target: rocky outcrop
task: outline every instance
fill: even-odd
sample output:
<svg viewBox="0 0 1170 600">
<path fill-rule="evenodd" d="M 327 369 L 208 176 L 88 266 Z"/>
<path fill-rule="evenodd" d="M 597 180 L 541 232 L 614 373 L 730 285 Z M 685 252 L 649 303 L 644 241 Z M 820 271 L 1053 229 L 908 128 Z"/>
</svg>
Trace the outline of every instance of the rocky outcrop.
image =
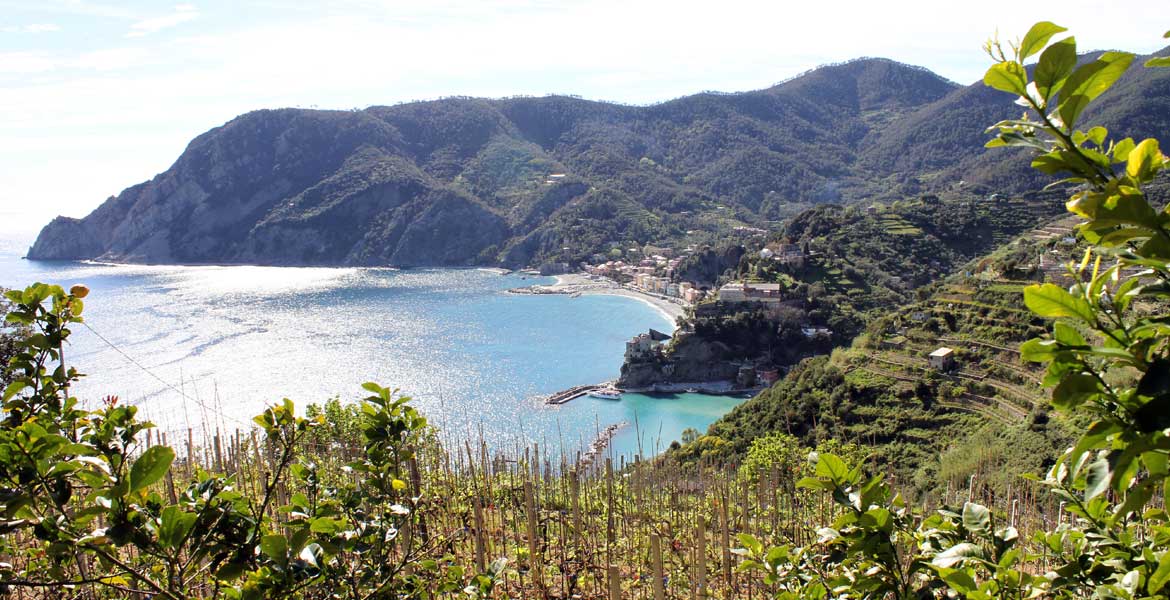
<svg viewBox="0 0 1170 600">
<path fill-rule="evenodd" d="M 59 216 L 44 228 L 28 252 L 30 258 L 69 260 L 89 259 L 103 254 L 105 246 L 100 236 L 89 222 L 67 217 Z"/>
<path fill-rule="evenodd" d="M 34 259 L 89 259 L 151 263 L 217 263 L 359 265 L 466 265 L 479 263 L 485 250 L 499 246 L 510 234 L 505 219 L 478 201 L 434 179 L 402 153 L 402 136 L 388 123 L 364 113 L 286 110 L 253 112 L 195 139 L 170 170 L 109 200 L 85 219 L 58 218 L 44 228 L 28 255 Z"/>
<path fill-rule="evenodd" d="M 695 335 L 682 335 L 670 348 L 668 353 L 651 359 L 627 360 L 622 366 L 617 386 L 627 388 L 648 388 L 657 384 L 708 382 L 734 380 L 739 368 L 732 360 L 739 358 L 723 343 L 705 340 Z"/>
</svg>

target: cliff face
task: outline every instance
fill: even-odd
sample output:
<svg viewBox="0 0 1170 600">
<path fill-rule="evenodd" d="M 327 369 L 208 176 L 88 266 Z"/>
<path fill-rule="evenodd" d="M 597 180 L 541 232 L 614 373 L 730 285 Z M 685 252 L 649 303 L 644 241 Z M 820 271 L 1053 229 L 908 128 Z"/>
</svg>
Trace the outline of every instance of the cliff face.
<svg viewBox="0 0 1170 600">
<path fill-rule="evenodd" d="M 629 360 L 623 363 L 617 385 L 621 387 L 634 388 L 646 388 L 655 384 L 708 382 L 715 381 L 734 380 L 738 371 L 738 365 L 729 361 L 740 357 L 724 344 L 703 339 L 699 336 L 687 335 L 677 341 L 669 355 L 653 359 L 633 361 Z"/>
</svg>

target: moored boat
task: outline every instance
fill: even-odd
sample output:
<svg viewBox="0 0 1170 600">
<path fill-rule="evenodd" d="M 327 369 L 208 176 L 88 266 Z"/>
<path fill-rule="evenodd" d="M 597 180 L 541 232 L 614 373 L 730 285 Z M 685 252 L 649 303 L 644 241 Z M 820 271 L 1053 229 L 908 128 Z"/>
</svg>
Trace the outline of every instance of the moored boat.
<svg viewBox="0 0 1170 600">
<path fill-rule="evenodd" d="M 592 397 L 607 400 L 611 400 L 616 401 L 621 399 L 621 392 L 615 388 L 609 387 L 607 388 L 599 388 L 588 392 L 588 395 Z"/>
</svg>

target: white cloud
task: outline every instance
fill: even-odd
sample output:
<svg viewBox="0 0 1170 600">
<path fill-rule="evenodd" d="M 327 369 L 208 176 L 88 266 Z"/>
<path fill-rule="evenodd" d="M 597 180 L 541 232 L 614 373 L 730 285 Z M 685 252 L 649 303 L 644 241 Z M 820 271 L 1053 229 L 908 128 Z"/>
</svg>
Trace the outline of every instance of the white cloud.
<svg viewBox="0 0 1170 600">
<path fill-rule="evenodd" d="M 87 52 L 73 56 L 65 56 L 36 51 L 0 53 L 0 75 L 20 75 L 45 74 L 73 70 L 96 71 L 103 72 L 125 70 L 149 64 L 151 55 L 147 50 L 140 48 L 112 48 Z M 10 93 L 17 94 L 23 89 L 37 86 L 30 81 L 23 81 L 21 86 L 0 86 Z M 0 84 L 6 83 L 0 79 Z"/>
<path fill-rule="evenodd" d="M 73 15 L 92 17 L 127 19 L 134 18 L 134 12 L 122 6 L 91 2 L 87 0 L 39 0 L 35 3 L 24 0 L 11 1 L 7 0 L 0 0 L 0 8 L 9 13 L 17 11 Z"/>
<path fill-rule="evenodd" d="M 23 52 L 14 52 L 0 53 L 0 74 L 27 74 L 42 73 L 54 70 L 62 64 L 61 60 L 41 52 Z"/>
<path fill-rule="evenodd" d="M 131 32 L 126 33 L 126 37 L 141 37 L 188 22 L 197 18 L 200 14 L 193 4 L 180 4 L 175 6 L 173 12 L 168 15 L 140 20 L 130 25 Z"/>
<path fill-rule="evenodd" d="M 33 34 L 55 32 L 62 30 L 59 25 L 52 23 L 33 23 L 24 25 L 12 25 L 0 27 L 0 32 L 5 33 L 24 33 Z"/>
<path fill-rule="evenodd" d="M 77 68 L 96 71 L 107 71 L 126 70 L 142 66 L 149 62 L 151 54 L 147 50 L 140 48 L 113 48 L 84 53 L 70 64 Z"/>
</svg>

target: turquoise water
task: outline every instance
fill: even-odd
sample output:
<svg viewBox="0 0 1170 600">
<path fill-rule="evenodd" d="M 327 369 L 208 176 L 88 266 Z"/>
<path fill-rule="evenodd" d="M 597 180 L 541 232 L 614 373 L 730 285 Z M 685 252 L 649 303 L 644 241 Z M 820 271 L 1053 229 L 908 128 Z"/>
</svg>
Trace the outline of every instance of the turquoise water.
<svg viewBox="0 0 1170 600">
<path fill-rule="evenodd" d="M 620 403 L 584 397 L 562 406 L 545 406 L 540 397 L 567 387 L 617 378 L 625 340 L 648 328 L 671 329 L 670 319 L 642 301 L 614 296 L 513 295 L 504 290 L 552 280 L 469 269 L 406 270 L 337 268 L 117 266 L 19 260 L 14 253 L 0 253 L 0 286 L 19 287 L 37 281 L 62 284 L 87 283 L 92 291 L 86 305 L 87 327 L 77 327 L 66 355 L 86 376 L 75 390 L 87 402 L 111 394 L 138 405 L 149 420 L 170 431 L 247 428 L 251 418 L 267 404 L 286 396 L 301 405 L 338 396 L 347 401 L 361 396 L 360 383 L 371 380 L 407 393 L 450 442 L 483 438 L 494 448 L 504 452 L 532 442 L 573 452 L 587 445 L 609 424 L 627 421 L 610 446 L 616 455 L 650 454 L 661 451 L 687 427 L 702 430 L 741 400 L 695 394 L 653 396 L 627 394 Z"/>
</svg>

